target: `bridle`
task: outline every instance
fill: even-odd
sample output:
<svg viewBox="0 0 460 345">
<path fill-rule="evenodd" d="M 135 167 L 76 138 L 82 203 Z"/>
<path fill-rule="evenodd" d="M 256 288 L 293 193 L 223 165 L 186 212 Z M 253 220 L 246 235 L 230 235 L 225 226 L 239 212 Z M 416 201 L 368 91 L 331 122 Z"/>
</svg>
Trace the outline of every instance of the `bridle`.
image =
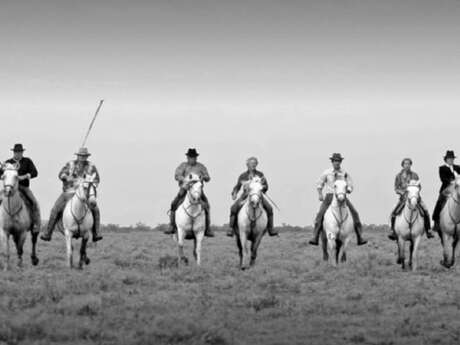
<svg viewBox="0 0 460 345">
<path fill-rule="evenodd" d="M 258 214 L 257 211 L 260 207 L 262 200 L 263 196 L 261 190 L 260 190 L 256 192 L 252 192 L 248 194 L 248 206 L 246 211 L 247 213 L 248 219 L 249 219 L 251 223 L 255 223 L 256 221 L 262 217 L 263 213 L 261 210 Z M 254 205 L 251 201 L 252 196 L 257 196 L 258 198 L 258 202 Z M 252 209 L 252 213 L 251 215 L 251 211 Z"/>
<path fill-rule="evenodd" d="M 187 194 L 187 198 L 189 202 L 190 206 L 186 207 L 182 203 L 182 207 L 185 213 L 193 220 L 197 219 L 203 212 L 204 210 L 200 198 L 196 199 L 192 197 L 192 192 L 191 190 L 194 185 L 201 181 L 193 181 L 189 183 Z M 192 207 L 197 206 L 197 205 L 201 205 L 200 211 L 195 215 L 190 213 L 189 209 Z"/>
<path fill-rule="evenodd" d="M 97 194 L 96 189 L 94 182 L 83 181 L 80 184 L 74 196 L 84 205 L 84 213 L 82 217 L 77 216 L 74 211 L 74 197 L 70 201 L 70 208 L 71 214 L 78 227 L 79 232 L 82 224 L 90 209 L 88 200 L 93 196 L 96 197 Z M 82 188 L 85 193 L 82 197 L 81 193 Z M 88 187 L 84 187 L 83 184 L 88 184 Z"/>
<path fill-rule="evenodd" d="M 14 181 L 14 184 L 5 184 L 4 182 L 4 190 L 9 187 L 10 188 L 10 192 L 8 195 L 4 193 L 7 200 L 7 203 L 8 207 L 5 207 L 5 203 L 3 203 L 3 208 L 6 213 L 12 218 L 19 214 L 22 210 L 24 206 L 24 203 L 22 202 L 19 203 L 19 207 L 16 210 L 12 211 L 11 210 L 12 207 L 11 202 L 12 197 L 17 193 L 18 189 L 18 178 L 16 174 Z"/>
<path fill-rule="evenodd" d="M 349 216 L 349 212 L 346 212 L 345 216 L 343 213 L 343 210 L 346 210 L 346 206 L 345 208 L 347 198 L 346 196 L 346 192 L 336 193 L 338 192 L 336 192 L 334 193 L 336 201 L 338 205 L 337 209 L 339 210 L 339 215 L 338 217 L 335 211 L 334 213 L 334 207 L 331 208 L 332 212 L 333 215 L 336 221 L 339 228 L 340 229 L 342 228 L 344 223 L 345 223 Z M 343 200 L 339 200 L 338 196 L 340 196 L 341 195 L 345 196 Z"/>
</svg>

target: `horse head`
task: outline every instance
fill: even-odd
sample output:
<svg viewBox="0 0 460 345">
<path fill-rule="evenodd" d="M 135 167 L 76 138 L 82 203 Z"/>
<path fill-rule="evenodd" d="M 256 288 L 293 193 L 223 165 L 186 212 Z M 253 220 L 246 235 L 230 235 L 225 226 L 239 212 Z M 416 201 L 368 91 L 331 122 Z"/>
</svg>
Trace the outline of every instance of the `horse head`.
<svg viewBox="0 0 460 345">
<path fill-rule="evenodd" d="M 97 205 L 97 194 L 96 189 L 97 187 L 95 182 L 96 176 L 95 174 L 91 175 L 86 175 L 86 173 L 83 177 L 77 180 L 77 196 L 82 200 L 88 202 L 89 205 L 93 207 Z"/>
<path fill-rule="evenodd" d="M 258 177 L 260 176 L 255 176 L 249 181 L 247 185 L 249 200 L 250 205 L 254 208 L 258 207 L 262 199 L 262 195 L 263 189 L 264 188 L 262 178 Z"/>
<path fill-rule="evenodd" d="M 411 180 L 407 187 L 406 191 L 407 201 L 412 209 L 414 209 L 419 203 L 420 199 L 420 195 L 421 185 L 420 181 Z"/>
<path fill-rule="evenodd" d="M 5 196 L 9 197 L 10 196 L 18 189 L 18 181 L 19 183 L 18 175 L 18 171 L 19 165 L 17 164 L 6 163 L 2 168 L 3 168 L 4 172 L 2 176 L 4 190 Z"/>
<path fill-rule="evenodd" d="M 351 192 L 346 181 L 344 180 L 336 180 L 334 184 L 334 194 L 338 202 L 341 203 L 345 202 L 347 198 L 347 193 Z"/>
<path fill-rule="evenodd" d="M 199 175 L 194 173 L 190 173 L 187 177 L 186 179 L 186 183 L 190 200 L 193 203 L 197 203 L 201 200 L 203 191 L 203 186 L 202 177 Z"/>
</svg>

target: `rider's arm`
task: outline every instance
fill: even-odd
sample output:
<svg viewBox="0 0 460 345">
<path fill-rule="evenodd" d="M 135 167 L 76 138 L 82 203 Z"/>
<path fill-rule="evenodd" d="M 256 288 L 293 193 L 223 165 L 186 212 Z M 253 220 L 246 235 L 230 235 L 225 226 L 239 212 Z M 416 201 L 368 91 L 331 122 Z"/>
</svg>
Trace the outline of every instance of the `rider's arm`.
<svg viewBox="0 0 460 345">
<path fill-rule="evenodd" d="M 31 159 L 28 160 L 29 167 L 28 172 L 30 176 L 30 179 L 36 178 L 38 175 L 38 171 L 35 165 Z"/>
<path fill-rule="evenodd" d="M 325 171 L 320 177 L 317 183 L 317 188 L 318 194 L 320 198 L 320 200 L 323 196 L 323 189 L 327 181 L 327 171 Z"/>
<path fill-rule="evenodd" d="M 269 187 L 268 182 L 265 176 L 263 175 L 265 174 L 261 174 L 262 181 L 263 187 L 263 188 L 262 192 L 265 193 L 268 191 Z"/>
<path fill-rule="evenodd" d="M 182 163 L 176 168 L 175 173 L 175 180 L 181 183 L 184 181 L 185 165 L 186 164 Z"/>
<path fill-rule="evenodd" d="M 403 195 L 405 192 L 402 186 L 402 183 L 400 175 L 398 174 L 395 179 L 395 183 L 394 186 L 395 192 L 399 195 Z"/>
<path fill-rule="evenodd" d="M 243 182 L 243 175 L 240 175 L 238 178 L 237 182 L 232 191 L 232 195 L 238 194 L 242 186 Z"/>
<path fill-rule="evenodd" d="M 70 163 L 67 163 L 61 170 L 58 175 L 58 178 L 62 181 L 67 181 L 69 179 L 70 171 Z"/>
<path fill-rule="evenodd" d="M 90 174 L 94 176 L 93 183 L 97 186 L 99 185 L 100 181 L 100 176 L 98 171 L 95 165 L 91 165 L 91 167 Z"/>
<path fill-rule="evenodd" d="M 354 184 L 352 179 L 349 173 L 345 173 L 345 179 L 347 183 L 348 192 L 351 193 L 353 192 L 354 188 Z"/>
<path fill-rule="evenodd" d="M 207 169 L 203 164 L 201 170 L 202 170 L 201 174 L 202 172 L 202 178 L 205 182 L 209 182 L 211 179 L 209 175 L 209 173 Z"/>
</svg>

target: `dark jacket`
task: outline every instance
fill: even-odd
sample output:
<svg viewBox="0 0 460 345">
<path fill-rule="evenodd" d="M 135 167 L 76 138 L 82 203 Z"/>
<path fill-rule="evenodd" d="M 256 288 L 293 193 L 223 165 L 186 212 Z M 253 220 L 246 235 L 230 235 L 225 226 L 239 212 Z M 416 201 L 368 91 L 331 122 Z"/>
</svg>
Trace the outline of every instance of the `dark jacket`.
<svg viewBox="0 0 460 345">
<path fill-rule="evenodd" d="M 239 176 L 237 183 L 233 189 L 232 194 L 234 193 L 238 193 L 245 182 L 249 181 L 251 179 L 249 171 L 246 171 Z M 254 174 L 262 179 L 262 182 L 264 187 L 263 189 L 263 193 L 266 193 L 268 190 L 268 183 L 263 173 L 259 171 L 255 170 Z"/>
<path fill-rule="evenodd" d="M 444 165 L 440 167 L 439 168 L 439 174 L 442 184 L 440 191 L 441 194 L 444 190 L 450 186 L 451 182 L 455 180 L 455 176 L 454 174 L 448 166 Z M 458 165 L 454 165 L 453 167 L 454 171 L 456 171 L 460 176 L 460 166 Z"/>
<path fill-rule="evenodd" d="M 33 162 L 30 158 L 24 157 L 18 162 L 18 163 L 19 163 L 18 175 L 20 176 L 24 175 L 29 174 L 31 175 L 31 179 L 35 178 L 38 176 L 38 172 Z M 21 181 L 19 181 L 19 185 L 25 187 L 30 187 L 30 181 L 29 179 L 25 179 Z M 14 158 L 7 160 L 6 163 L 15 164 L 17 163 L 17 162 Z"/>
</svg>

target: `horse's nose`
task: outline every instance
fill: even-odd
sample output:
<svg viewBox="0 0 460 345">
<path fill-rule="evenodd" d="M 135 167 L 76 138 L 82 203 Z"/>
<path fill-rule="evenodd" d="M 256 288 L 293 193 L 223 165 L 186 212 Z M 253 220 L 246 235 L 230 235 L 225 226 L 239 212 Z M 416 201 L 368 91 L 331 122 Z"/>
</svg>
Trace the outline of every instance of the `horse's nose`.
<svg viewBox="0 0 460 345">
<path fill-rule="evenodd" d="M 345 199 L 345 195 L 343 194 L 339 194 L 338 197 L 337 197 L 340 202 L 344 201 Z"/>
<path fill-rule="evenodd" d="M 410 199 L 411 206 L 415 207 L 418 203 L 418 202 L 417 198 L 414 197 Z"/>
<path fill-rule="evenodd" d="M 10 196 L 11 192 L 11 188 L 12 187 L 8 186 L 4 188 L 4 193 L 6 196 Z"/>
</svg>

